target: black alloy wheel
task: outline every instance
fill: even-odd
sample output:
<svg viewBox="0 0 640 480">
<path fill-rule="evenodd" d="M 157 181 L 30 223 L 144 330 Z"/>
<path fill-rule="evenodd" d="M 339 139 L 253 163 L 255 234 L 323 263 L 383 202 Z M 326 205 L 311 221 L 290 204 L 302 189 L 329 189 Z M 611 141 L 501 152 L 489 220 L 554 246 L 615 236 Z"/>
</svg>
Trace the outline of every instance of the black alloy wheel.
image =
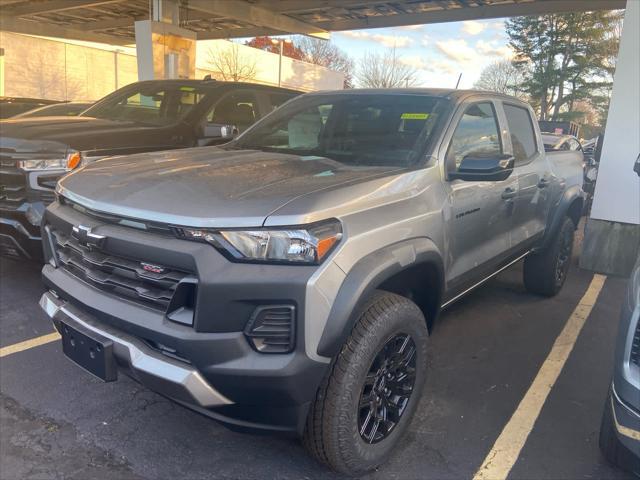
<svg viewBox="0 0 640 480">
<path fill-rule="evenodd" d="M 563 285 L 570 266 L 573 242 L 573 231 L 569 230 L 564 230 L 562 233 L 560 248 L 558 253 L 555 276 L 557 286 L 558 285 Z"/>
<path fill-rule="evenodd" d="M 374 444 L 384 440 L 394 429 L 405 411 L 414 388 L 416 373 L 416 346 L 410 335 L 404 334 L 398 334 L 387 341 L 375 358 L 366 376 L 358 405 L 358 427 L 361 438 L 367 443 Z"/>
</svg>

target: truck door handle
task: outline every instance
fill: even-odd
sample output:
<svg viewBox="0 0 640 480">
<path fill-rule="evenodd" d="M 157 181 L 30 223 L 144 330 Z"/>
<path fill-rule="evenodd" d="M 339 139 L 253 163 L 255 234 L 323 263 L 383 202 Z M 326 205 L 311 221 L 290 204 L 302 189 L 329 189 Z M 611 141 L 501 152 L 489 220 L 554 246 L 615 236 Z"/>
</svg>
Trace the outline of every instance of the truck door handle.
<svg viewBox="0 0 640 480">
<path fill-rule="evenodd" d="M 516 190 L 510 187 L 507 187 L 503 192 L 501 196 L 501 198 L 506 200 L 514 198 L 517 194 Z"/>
<path fill-rule="evenodd" d="M 546 188 L 550 183 L 550 181 L 549 180 L 545 178 L 541 178 L 538 183 L 537 185 L 539 189 Z"/>
</svg>

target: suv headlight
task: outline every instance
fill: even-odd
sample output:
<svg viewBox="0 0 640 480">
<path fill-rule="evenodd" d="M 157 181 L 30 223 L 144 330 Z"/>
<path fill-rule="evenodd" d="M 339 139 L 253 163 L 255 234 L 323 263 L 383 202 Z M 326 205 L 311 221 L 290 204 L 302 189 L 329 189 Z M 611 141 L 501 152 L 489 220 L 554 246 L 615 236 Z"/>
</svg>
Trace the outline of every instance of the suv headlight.
<svg viewBox="0 0 640 480">
<path fill-rule="evenodd" d="M 186 239 L 210 243 L 235 261 L 246 262 L 304 264 L 319 264 L 333 249 L 339 241 L 342 235 L 340 223 L 335 220 L 328 222 L 301 227 L 290 227 L 244 230 L 224 230 L 214 231 L 197 229 L 181 228 L 176 229 L 178 236 Z"/>
</svg>

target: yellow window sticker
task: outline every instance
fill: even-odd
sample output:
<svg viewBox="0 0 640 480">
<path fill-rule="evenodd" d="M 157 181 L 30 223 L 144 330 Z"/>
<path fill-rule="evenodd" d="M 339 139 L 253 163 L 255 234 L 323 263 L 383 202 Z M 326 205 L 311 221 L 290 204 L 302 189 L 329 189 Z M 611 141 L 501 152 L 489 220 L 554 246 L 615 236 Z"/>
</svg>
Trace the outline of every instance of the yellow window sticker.
<svg viewBox="0 0 640 480">
<path fill-rule="evenodd" d="M 406 120 L 425 120 L 429 117 L 429 113 L 404 113 L 401 115 L 401 119 Z"/>
<path fill-rule="evenodd" d="M 191 92 L 195 91 L 195 89 L 194 87 L 182 86 L 180 87 L 180 91 L 187 92 Z"/>
</svg>

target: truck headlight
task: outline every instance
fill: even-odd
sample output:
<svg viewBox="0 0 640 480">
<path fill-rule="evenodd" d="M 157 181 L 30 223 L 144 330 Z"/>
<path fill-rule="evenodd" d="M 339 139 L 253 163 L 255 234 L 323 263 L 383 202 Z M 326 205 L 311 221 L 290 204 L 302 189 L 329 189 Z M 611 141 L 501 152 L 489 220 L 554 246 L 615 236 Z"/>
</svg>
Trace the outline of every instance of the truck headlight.
<svg viewBox="0 0 640 480">
<path fill-rule="evenodd" d="M 78 166 L 82 157 L 81 156 L 80 152 L 72 152 L 64 157 L 48 159 L 37 159 L 21 160 L 17 162 L 17 167 L 23 170 L 28 171 L 55 170 L 70 170 Z"/>
<path fill-rule="evenodd" d="M 278 263 L 307 264 L 319 264 L 330 252 L 339 241 L 342 235 L 340 223 L 334 220 L 329 222 L 298 228 L 281 228 L 242 230 L 229 230 L 213 231 L 196 229 L 180 228 L 176 229 L 179 236 L 186 239 L 207 242 L 219 249 L 236 261 L 247 262 Z"/>
<path fill-rule="evenodd" d="M 28 171 L 43 170 L 65 170 L 66 168 L 67 158 L 61 158 L 59 159 L 40 159 L 24 160 L 18 161 L 18 168 Z"/>
</svg>

